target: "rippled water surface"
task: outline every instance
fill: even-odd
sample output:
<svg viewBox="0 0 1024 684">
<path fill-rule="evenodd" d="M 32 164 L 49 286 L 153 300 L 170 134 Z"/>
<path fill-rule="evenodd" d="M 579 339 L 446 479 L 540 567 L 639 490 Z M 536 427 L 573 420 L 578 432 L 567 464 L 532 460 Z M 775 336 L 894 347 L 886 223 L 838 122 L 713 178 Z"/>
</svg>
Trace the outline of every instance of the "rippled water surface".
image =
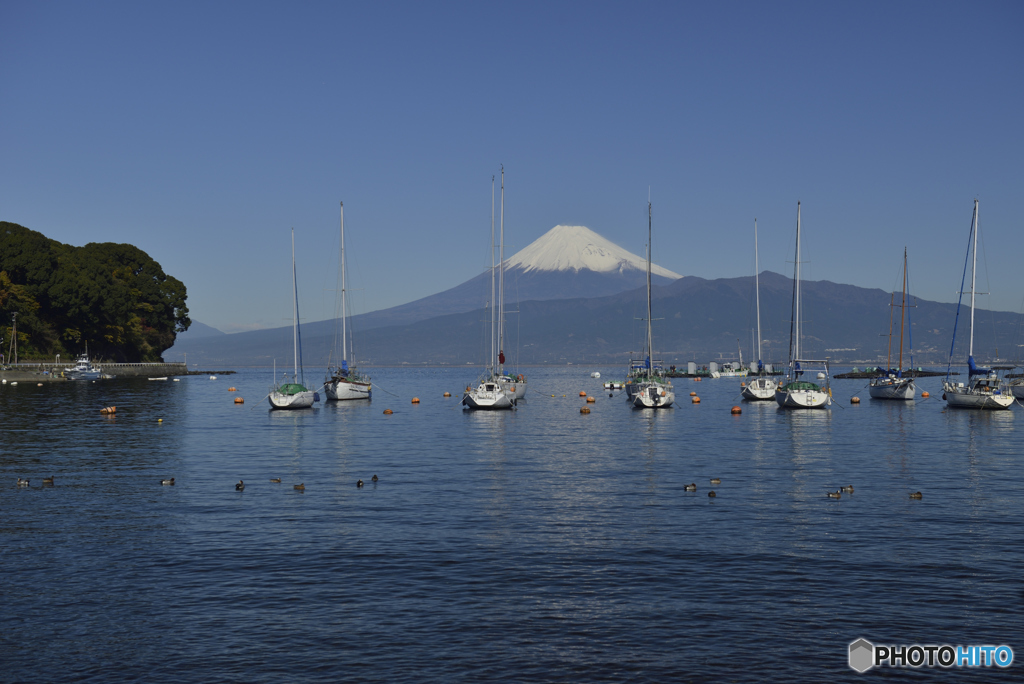
<svg viewBox="0 0 1024 684">
<path fill-rule="evenodd" d="M 136 680 L 149 682 L 412 681 L 853 681 L 883 673 L 856 674 L 847 667 L 847 645 L 860 636 L 879 644 L 1009 644 L 1019 653 L 1010 670 L 884 671 L 897 678 L 1020 681 L 1024 644 L 1024 457 L 1021 408 L 995 413 L 945 410 L 937 378 L 918 383 L 934 397 L 906 404 L 871 401 L 861 381 L 835 381 L 836 408 L 819 412 L 781 411 L 773 403 L 745 404 L 737 417 L 739 380 L 677 381 L 676 409 L 639 412 L 605 393 L 585 369 L 531 369 L 528 400 L 516 412 L 463 413 L 458 396 L 475 371 L 446 369 L 376 369 L 373 403 L 322 404 L 307 412 L 270 412 L 265 400 L 270 372 L 164 382 L 127 380 L 0 387 L 0 681 Z M 580 415 L 581 389 L 597 396 L 590 415 Z M 847 483 L 857 491 L 833 502 L 824 493 Z M 98 414 L 107 404 L 118 406 L 114 419 Z M 28 489 L 14 486 L 18 476 L 32 479 Z M 621 377 L 621 369 L 599 368 L 607 377 Z M 859 390 L 863 404 L 847 403 Z"/>
</svg>

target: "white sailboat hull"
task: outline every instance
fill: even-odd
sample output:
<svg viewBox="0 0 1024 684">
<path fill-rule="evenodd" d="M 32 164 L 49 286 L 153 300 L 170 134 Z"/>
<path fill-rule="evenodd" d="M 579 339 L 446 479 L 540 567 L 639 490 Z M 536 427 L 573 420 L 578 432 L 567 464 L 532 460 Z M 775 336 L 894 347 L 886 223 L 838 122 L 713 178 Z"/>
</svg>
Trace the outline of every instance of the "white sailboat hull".
<svg viewBox="0 0 1024 684">
<path fill-rule="evenodd" d="M 342 379 L 328 381 L 324 386 L 326 396 L 330 400 L 342 401 L 349 400 L 367 400 L 371 399 L 372 393 L 372 388 L 371 383 L 355 382 Z"/>
<path fill-rule="evenodd" d="M 1010 393 L 997 393 L 987 388 L 967 387 L 960 384 L 944 383 L 944 395 L 949 407 L 985 410 L 1002 410 L 1009 409 L 1014 402 L 1014 395 Z"/>
<path fill-rule="evenodd" d="M 913 378 L 876 378 L 871 381 L 869 388 L 869 394 L 873 399 L 896 400 L 914 400 L 916 393 L 916 386 Z"/>
<path fill-rule="evenodd" d="M 638 387 L 631 401 L 632 405 L 636 408 L 668 408 L 673 405 L 675 396 L 672 387 L 658 383 L 644 383 Z"/>
<path fill-rule="evenodd" d="M 748 400 L 757 401 L 769 401 L 775 399 L 775 393 L 779 386 L 777 382 L 769 378 L 763 377 L 758 377 L 746 385 L 741 392 L 743 398 Z"/>
<path fill-rule="evenodd" d="M 500 383 L 492 380 L 481 383 L 476 389 L 468 388 L 463 397 L 462 403 L 464 407 L 473 410 L 506 410 L 514 408 L 516 399 L 509 386 L 504 386 Z"/>
<path fill-rule="evenodd" d="M 715 371 L 711 373 L 711 377 L 715 379 L 724 378 L 746 377 L 748 374 L 748 370 L 732 370 L 730 371 Z"/>
<path fill-rule="evenodd" d="M 788 390 L 778 389 L 774 394 L 776 401 L 780 407 L 784 408 L 803 409 L 819 409 L 826 408 L 830 402 L 830 397 L 826 392 L 819 390 Z"/>
<path fill-rule="evenodd" d="M 278 391 L 270 392 L 268 399 L 272 409 L 284 410 L 295 409 L 303 409 L 312 407 L 314 403 L 314 391 L 299 392 L 294 394 L 284 394 Z"/>
<path fill-rule="evenodd" d="M 1024 382 L 1019 381 L 1011 384 L 1011 391 L 1014 397 L 1018 399 L 1024 399 Z"/>
</svg>

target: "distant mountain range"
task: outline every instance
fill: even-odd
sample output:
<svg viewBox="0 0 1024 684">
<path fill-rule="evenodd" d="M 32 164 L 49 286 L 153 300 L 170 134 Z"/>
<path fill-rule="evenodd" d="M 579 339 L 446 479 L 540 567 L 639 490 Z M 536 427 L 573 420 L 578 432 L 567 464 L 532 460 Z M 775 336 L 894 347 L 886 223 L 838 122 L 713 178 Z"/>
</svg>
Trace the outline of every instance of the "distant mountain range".
<svg viewBox="0 0 1024 684">
<path fill-rule="evenodd" d="M 506 357 L 521 364 L 625 363 L 630 352 L 641 349 L 646 305 L 646 261 L 620 248 L 584 227 L 558 226 L 506 261 L 507 307 L 507 330 Z M 355 359 L 366 365 L 437 364 L 483 366 L 487 355 L 490 285 L 489 271 L 450 290 L 400 306 L 353 317 Z M 738 359 L 737 346 L 749 362 L 754 346 L 754 276 L 710 280 L 659 269 L 653 293 L 655 349 L 668 365 Z M 828 357 L 839 363 L 885 363 L 890 293 L 820 280 L 802 284 L 805 356 Z M 291 328 L 182 338 L 163 358 L 176 361 L 187 352 L 189 362 L 208 367 L 283 364 L 291 357 Z M 944 363 L 948 356 L 956 305 L 917 300 L 906 334 L 915 349 L 915 365 Z M 788 356 L 792 279 L 767 271 L 761 274 L 761 302 L 764 361 L 784 362 Z M 1012 357 L 1020 316 L 1014 313 L 979 311 L 975 351 L 976 358 Z M 302 325 L 306 368 L 325 367 L 334 342 L 335 321 L 323 321 Z"/>
</svg>

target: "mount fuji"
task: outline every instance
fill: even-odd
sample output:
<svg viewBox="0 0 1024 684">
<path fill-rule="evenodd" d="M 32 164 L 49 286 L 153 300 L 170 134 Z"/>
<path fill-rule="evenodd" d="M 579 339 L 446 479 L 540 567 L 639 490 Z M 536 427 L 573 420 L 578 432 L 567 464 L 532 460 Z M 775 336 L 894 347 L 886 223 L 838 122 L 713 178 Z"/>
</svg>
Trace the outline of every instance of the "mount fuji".
<svg viewBox="0 0 1024 684">
<path fill-rule="evenodd" d="M 646 259 L 628 251 L 586 227 L 558 225 L 505 261 L 505 304 L 513 308 L 517 301 L 540 301 L 607 296 L 644 286 L 646 282 Z M 356 330 L 411 323 L 436 316 L 466 312 L 485 307 L 490 296 L 490 269 L 451 289 L 402 305 L 353 317 Z M 661 266 L 652 265 L 652 285 L 664 285 L 684 277 Z"/>
<path fill-rule="evenodd" d="M 506 305 L 515 309 L 517 302 L 588 298 L 609 296 L 646 286 L 646 259 L 630 252 L 584 226 L 557 225 L 505 261 Z M 488 269 L 477 276 L 453 288 L 405 304 L 351 317 L 352 330 L 361 331 L 388 326 L 408 325 L 439 316 L 465 313 L 486 307 L 490 296 L 491 273 Z M 177 354 L 198 351 L 198 347 L 222 345 L 226 348 L 239 345 L 255 349 L 283 337 L 277 328 L 219 336 L 215 339 L 193 340 L 195 336 L 179 337 L 174 347 L 165 352 L 165 358 L 175 358 Z M 310 339 L 318 335 L 331 335 L 334 329 L 334 321 L 303 323 L 303 335 Z M 652 264 L 652 284 L 658 286 L 677 281 L 682 275 Z"/>
</svg>

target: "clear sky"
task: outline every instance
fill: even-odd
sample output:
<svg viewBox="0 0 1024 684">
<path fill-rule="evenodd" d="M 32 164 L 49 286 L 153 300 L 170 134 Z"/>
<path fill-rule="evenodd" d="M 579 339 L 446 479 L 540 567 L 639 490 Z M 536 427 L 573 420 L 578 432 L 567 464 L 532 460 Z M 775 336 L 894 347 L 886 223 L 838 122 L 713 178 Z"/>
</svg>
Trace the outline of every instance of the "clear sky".
<svg viewBox="0 0 1024 684">
<path fill-rule="evenodd" d="M 423 3 L 97 2 L 3 2 L 0 6 L 0 216 L 72 245 L 106 241 L 135 243 L 187 284 L 192 317 L 226 331 L 287 325 L 291 315 L 289 227 L 295 228 L 304 320 L 328 318 L 333 309 L 339 199 L 346 204 L 346 238 L 355 305 L 361 312 L 394 305 L 449 288 L 481 272 L 488 265 L 491 175 L 506 168 L 506 227 L 510 251 L 523 247 L 557 224 L 585 225 L 635 253 L 644 254 L 648 187 L 654 205 L 655 261 L 674 271 L 711 278 L 752 274 L 752 222 L 758 217 L 764 268 L 789 274 L 797 199 L 802 201 L 807 277 L 888 289 L 895 285 L 905 244 L 916 295 L 945 302 L 956 300 L 974 197 L 980 198 L 985 270 L 979 275 L 990 308 L 1018 311 L 1024 288 L 1024 2 Z"/>
</svg>

